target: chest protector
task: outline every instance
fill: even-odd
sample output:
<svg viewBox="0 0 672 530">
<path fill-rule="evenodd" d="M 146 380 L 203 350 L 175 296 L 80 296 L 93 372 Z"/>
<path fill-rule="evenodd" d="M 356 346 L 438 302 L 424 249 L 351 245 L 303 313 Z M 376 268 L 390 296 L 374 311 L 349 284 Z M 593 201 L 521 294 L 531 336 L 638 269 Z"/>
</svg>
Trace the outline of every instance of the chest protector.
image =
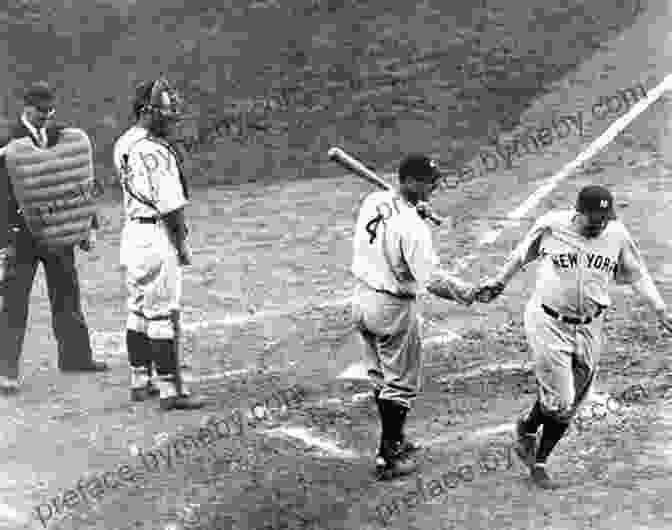
<svg viewBox="0 0 672 530">
<path fill-rule="evenodd" d="M 18 204 L 22 210 L 26 223 L 36 242 L 55 249 L 76 244 L 88 237 L 94 215 L 96 211 L 92 147 L 89 137 L 81 129 L 65 128 L 60 133 L 58 141 L 54 146 L 44 149 L 37 147 L 29 136 L 13 140 L 6 146 L 6 165 Z"/>
</svg>

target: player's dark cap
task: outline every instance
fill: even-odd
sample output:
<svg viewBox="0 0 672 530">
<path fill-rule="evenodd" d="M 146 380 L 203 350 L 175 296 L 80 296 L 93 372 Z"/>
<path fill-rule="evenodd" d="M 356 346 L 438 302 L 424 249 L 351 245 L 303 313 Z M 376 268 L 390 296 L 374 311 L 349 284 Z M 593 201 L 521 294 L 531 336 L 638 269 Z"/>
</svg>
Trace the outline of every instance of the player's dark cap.
<svg viewBox="0 0 672 530">
<path fill-rule="evenodd" d="M 588 185 L 581 189 L 578 195 L 576 206 L 577 211 L 583 213 L 604 212 L 607 216 L 607 218 L 612 220 L 616 218 L 613 202 L 613 196 L 609 190 L 599 185 Z"/>
<path fill-rule="evenodd" d="M 42 81 L 31 84 L 24 93 L 24 103 L 31 106 L 44 107 L 52 106 L 56 98 L 55 93 L 48 83 Z"/>
<path fill-rule="evenodd" d="M 398 173 L 399 179 L 406 180 L 410 178 L 415 179 L 429 183 L 434 183 L 443 177 L 436 161 L 422 154 L 409 154 L 400 165 Z"/>
</svg>

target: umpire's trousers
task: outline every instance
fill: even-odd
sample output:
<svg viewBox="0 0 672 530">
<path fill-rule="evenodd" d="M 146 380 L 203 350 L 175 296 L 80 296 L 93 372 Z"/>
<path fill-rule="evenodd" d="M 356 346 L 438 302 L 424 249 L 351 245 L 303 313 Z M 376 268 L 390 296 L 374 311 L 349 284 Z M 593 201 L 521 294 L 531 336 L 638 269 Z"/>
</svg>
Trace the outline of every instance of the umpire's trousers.
<svg viewBox="0 0 672 530">
<path fill-rule="evenodd" d="M 45 272 L 52 315 L 52 326 L 58 349 L 58 366 L 62 369 L 77 369 L 92 363 L 92 352 L 89 334 L 81 306 L 78 276 L 76 268 L 74 247 L 67 247 L 60 251 L 48 250 L 36 245 L 32 236 L 24 227 L 17 235 L 14 242 L 16 257 L 10 265 L 9 277 L 4 286 L 5 303 L 0 315 L 0 335 L 2 342 L 0 349 L 0 375 L 15 378 L 19 376 L 19 364 L 25 336 L 29 310 L 30 296 L 38 264 L 43 263 Z"/>
</svg>

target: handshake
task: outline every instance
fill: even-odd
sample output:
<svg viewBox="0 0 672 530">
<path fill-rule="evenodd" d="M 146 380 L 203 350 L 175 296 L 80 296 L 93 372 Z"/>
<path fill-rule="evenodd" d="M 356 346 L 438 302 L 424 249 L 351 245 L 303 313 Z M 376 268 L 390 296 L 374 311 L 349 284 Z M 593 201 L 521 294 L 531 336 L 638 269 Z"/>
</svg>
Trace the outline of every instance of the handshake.
<svg viewBox="0 0 672 530">
<path fill-rule="evenodd" d="M 469 306 L 475 301 L 483 303 L 489 303 L 501 294 L 505 287 L 505 283 L 493 278 L 487 279 L 477 285 L 462 280 L 443 271 L 439 271 L 432 276 L 427 286 L 427 290 L 431 293 L 441 298 L 454 301 L 463 305 Z"/>
</svg>

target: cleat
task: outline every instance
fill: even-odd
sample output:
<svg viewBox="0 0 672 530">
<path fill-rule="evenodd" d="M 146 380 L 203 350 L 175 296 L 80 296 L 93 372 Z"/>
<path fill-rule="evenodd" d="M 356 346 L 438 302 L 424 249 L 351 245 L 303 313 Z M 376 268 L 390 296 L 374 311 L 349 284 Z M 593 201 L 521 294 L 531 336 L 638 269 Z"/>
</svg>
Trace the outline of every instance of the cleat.
<svg viewBox="0 0 672 530">
<path fill-rule="evenodd" d="M 531 471 L 531 477 L 533 481 L 539 488 L 547 490 L 554 489 L 554 485 L 552 481 L 545 468 L 545 465 L 537 463 L 533 467 Z"/>
<path fill-rule="evenodd" d="M 400 443 L 400 451 L 406 455 L 410 455 L 420 451 L 424 448 L 421 445 L 415 442 L 404 439 Z"/>
<path fill-rule="evenodd" d="M 515 452 L 522 462 L 532 471 L 536 463 L 537 441 L 537 435 L 525 432 L 523 428 L 522 421 L 519 420 L 516 427 L 516 432 L 517 438 L 515 448 Z"/>
<path fill-rule="evenodd" d="M 205 404 L 203 401 L 190 395 L 183 394 L 164 398 L 160 398 L 160 409 L 165 411 L 176 410 L 194 410 L 203 408 Z"/>
<path fill-rule="evenodd" d="M 135 402 L 139 402 L 146 401 L 155 397 L 159 396 L 160 392 L 157 386 L 150 382 L 149 382 L 144 386 L 135 388 L 131 388 L 130 393 L 130 397 L 131 401 Z"/>
<path fill-rule="evenodd" d="M 408 453 L 402 452 L 401 443 L 396 443 L 392 445 L 385 444 L 385 446 L 377 455 L 375 461 L 375 474 L 378 480 L 390 480 L 410 474 L 417 470 L 417 464 L 410 459 Z"/>
</svg>

